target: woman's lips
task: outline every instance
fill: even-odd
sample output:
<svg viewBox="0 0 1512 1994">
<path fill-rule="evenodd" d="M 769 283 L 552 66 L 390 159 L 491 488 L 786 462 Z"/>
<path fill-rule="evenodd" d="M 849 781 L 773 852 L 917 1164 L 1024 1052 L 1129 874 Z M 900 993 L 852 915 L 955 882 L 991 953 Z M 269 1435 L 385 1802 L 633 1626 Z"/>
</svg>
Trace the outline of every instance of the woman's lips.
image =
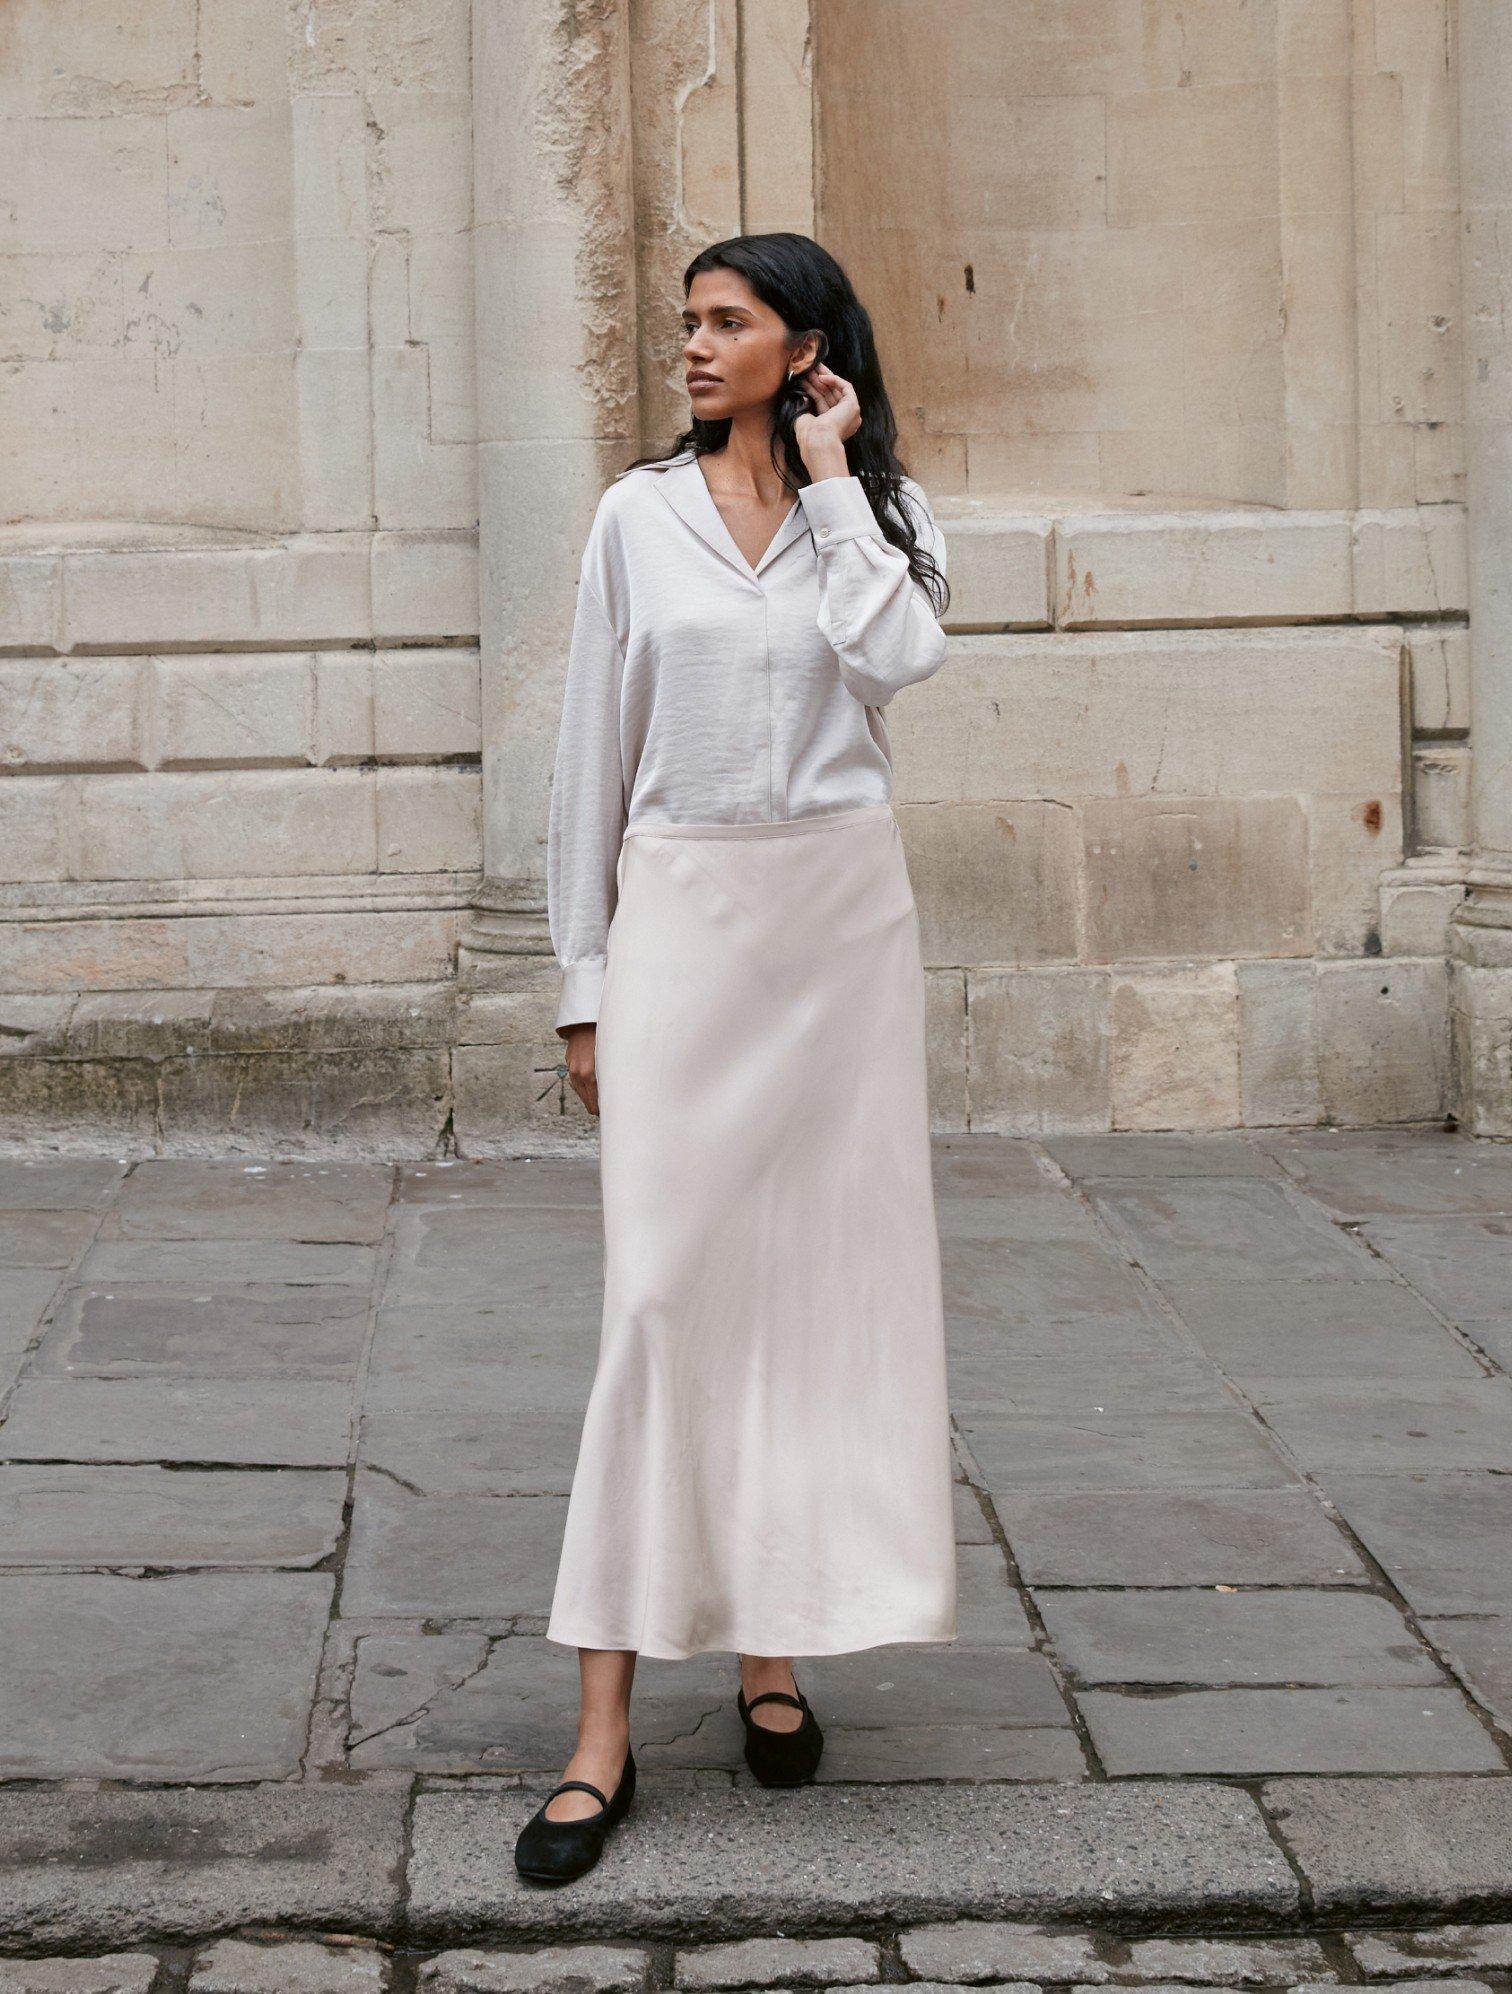
<svg viewBox="0 0 1512 1994">
<path fill-rule="evenodd" d="M 687 384 L 690 392 L 695 391 L 700 388 L 708 388 L 722 384 L 713 377 L 692 377 Z"/>
</svg>

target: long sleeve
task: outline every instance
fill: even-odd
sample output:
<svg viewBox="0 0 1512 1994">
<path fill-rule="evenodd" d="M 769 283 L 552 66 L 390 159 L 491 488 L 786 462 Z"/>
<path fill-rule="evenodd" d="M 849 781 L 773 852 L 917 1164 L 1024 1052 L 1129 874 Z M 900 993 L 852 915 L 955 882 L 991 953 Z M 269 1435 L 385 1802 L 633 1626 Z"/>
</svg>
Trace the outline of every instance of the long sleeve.
<svg viewBox="0 0 1512 1994">
<path fill-rule="evenodd" d="M 617 865 L 627 813 L 620 744 L 620 691 L 624 661 L 615 629 L 584 568 L 579 585 L 549 806 L 547 871 L 548 921 L 552 946 L 563 973 L 556 1028 L 560 1035 L 571 1024 L 596 1021 L 606 965 L 607 935 L 617 895 Z"/>
<path fill-rule="evenodd" d="M 860 478 L 853 476 L 824 478 L 798 490 L 817 552 L 820 585 L 819 628 L 838 656 L 841 680 L 854 697 L 865 705 L 884 706 L 902 686 L 929 678 L 946 661 L 947 639 L 924 589 L 912 578 L 905 555 L 886 539 Z M 920 516 L 920 542 L 945 572 L 945 542 L 921 489 L 910 479 L 903 486 Z"/>
</svg>

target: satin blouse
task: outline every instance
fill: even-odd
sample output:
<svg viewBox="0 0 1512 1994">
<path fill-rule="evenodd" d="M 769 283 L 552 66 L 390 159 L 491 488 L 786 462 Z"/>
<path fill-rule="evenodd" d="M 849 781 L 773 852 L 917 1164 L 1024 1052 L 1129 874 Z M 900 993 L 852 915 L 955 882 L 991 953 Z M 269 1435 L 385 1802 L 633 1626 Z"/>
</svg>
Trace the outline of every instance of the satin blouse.
<svg viewBox="0 0 1512 1994">
<path fill-rule="evenodd" d="M 597 1019 L 624 830 L 631 821 L 740 823 L 785 820 L 891 800 L 893 763 L 883 709 L 902 686 L 929 678 L 945 661 L 947 642 L 928 596 L 884 534 L 858 477 L 828 477 L 804 487 L 755 567 L 744 558 L 721 515 L 692 449 L 618 474 L 599 501 L 583 554 L 550 797 L 547 866 L 548 924 L 562 979 L 556 1029 Z M 902 480 L 920 543 L 945 569 L 945 543 L 921 487 Z"/>
</svg>

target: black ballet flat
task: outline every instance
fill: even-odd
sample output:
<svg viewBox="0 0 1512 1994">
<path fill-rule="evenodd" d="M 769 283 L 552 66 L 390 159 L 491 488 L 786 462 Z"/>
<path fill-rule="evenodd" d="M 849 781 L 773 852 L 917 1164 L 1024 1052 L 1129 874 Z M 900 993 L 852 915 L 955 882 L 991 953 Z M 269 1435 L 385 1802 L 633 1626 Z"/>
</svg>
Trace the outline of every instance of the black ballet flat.
<svg viewBox="0 0 1512 1994">
<path fill-rule="evenodd" d="M 812 1780 L 823 1750 L 824 1735 L 801 1689 L 796 1696 L 780 1691 L 761 1692 L 747 1703 L 742 1685 L 737 1694 L 737 1707 L 745 1729 L 745 1760 L 759 1783 L 769 1787 L 793 1787 Z M 780 1731 L 754 1723 L 750 1714 L 753 1709 L 768 1701 L 783 1702 L 803 1711 L 801 1724 L 791 1731 Z"/>
<path fill-rule="evenodd" d="M 628 1748 L 624 1767 L 614 1794 L 607 1798 L 597 1786 L 583 1780 L 566 1780 L 553 1789 L 521 1831 L 515 1846 L 516 1869 L 524 1879 L 547 1884 L 564 1884 L 584 1874 L 597 1863 L 610 1831 L 629 1809 L 636 1787 L 636 1767 L 632 1749 Z M 545 1811 L 555 1797 L 572 1788 L 589 1792 L 601 1801 L 601 1812 L 583 1819 L 549 1820 Z"/>
</svg>

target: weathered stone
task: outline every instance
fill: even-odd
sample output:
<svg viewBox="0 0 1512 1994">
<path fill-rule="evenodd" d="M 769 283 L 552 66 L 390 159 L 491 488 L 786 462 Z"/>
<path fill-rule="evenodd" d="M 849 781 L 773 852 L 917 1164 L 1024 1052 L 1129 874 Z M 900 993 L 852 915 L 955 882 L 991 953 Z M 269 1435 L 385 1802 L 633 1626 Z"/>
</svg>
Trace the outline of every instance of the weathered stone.
<svg viewBox="0 0 1512 1994">
<path fill-rule="evenodd" d="M 344 1613 L 460 1618 L 499 1617 L 547 1612 L 566 1509 L 565 1500 L 551 1496 L 418 1498 L 397 1487 L 386 1477 L 369 1472 L 359 1477 L 342 1596 Z"/>
<path fill-rule="evenodd" d="M 1015 1489 L 1087 1487 L 1134 1490 L 1178 1485 L 1224 1489 L 1278 1487 L 1298 1479 L 1268 1444 L 1260 1426 L 1237 1411 L 1150 1412 L 1053 1417 L 1041 1414 L 1018 1419 L 973 1420 L 964 1424 L 965 1439 L 993 1496 Z"/>
<path fill-rule="evenodd" d="M 313 1941 L 285 1940 L 262 1944 L 229 1938 L 219 1940 L 195 1960 L 188 1981 L 189 1994 L 367 1994 L 388 1985 L 388 1967 L 384 1955 L 372 1947 L 353 1944 L 338 1947 Z"/>
<path fill-rule="evenodd" d="M 202 1789 L 158 1785 L 90 1791 L 20 1787 L 0 1790 L 0 1931 L 13 1948 L 190 1939 L 256 1922 L 352 1931 L 385 1929 L 397 1913 L 404 1848 L 405 1791 L 362 1784 L 327 1786 L 282 1782 L 272 1785 Z"/>
<path fill-rule="evenodd" d="M 7 1778 L 238 1781 L 286 1778 L 298 1771 L 334 1582 L 327 1573 L 244 1573 L 176 1575 L 157 1579 L 67 1574 L 0 1577 L 0 1681 L 6 1686 L 0 1769 Z M 142 1935 L 145 1926 L 113 1933 L 118 1940 Z"/>
<path fill-rule="evenodd" d="M 349 1453 L 353 1398 L 349 1384 L 321 1381 L 126 1379 L 36 1379 L 22 1380 L 0 1434 L 0 1459 L 99 1462 L 187 1462 L 302 1467 L 345 1465 Z"/>
<path fill-rule="evenodd" d="M 1331 1476 L 1328 1491 L 1349 1525 L 1418 1614 L 1471 1614 L 1504 1611 L 1512 1599 L 1512 1478 L 1496 1472 Z"/>
<path fill-rule="evenodd" d="M 1334 1981 L 1340 1977 L 1319 1942 L 1309 1939 L 1233 1940 L 1196 1938 L 1192 1939 L 1136 1939 L 1130 1942 L 1128 1967 L 1120 1971 L 1119 1979 L 1158 1980 L 1220 1986 L 1315 1983 Z"/>
<path fill-rule="evenodd" d="M 1254 1390 L 1267 1422 L 1296 1459 L 1314 1472 L 1372 1474 L 1483 1469 L 1512 1472 L 1512 1383 L 1503 1377 L 1417 1381 L 1376 1385 L 1348 1379 L 1273 1379 Z"/>
<path fill-rule="evenodd" d="M 0 1994 L 150 1994 L 158 1975 L 157 1957 L 143 1953 L 116 1953 L 87 1959 L 57 1958 L 46 1960 L 0 1960 Z"/>
<path fill-rule="evenodd" d="M 206 1291 L 188 1283 L 166 1288 L 143 1282 L 108 1288 L 71 1286 L 62 1295 L 29 1366 L 29 1375 L 83 1377 L 352 1378 L 362 1354 L 368 1330 L 369 1298 L 367 1289 L 251 1283 L 233 1291 Z"/>
<path fill-rule="evenodd" d="M 1109 1494 L 1068 1491 L 1012 1491 L 997 1496 L 996 1505 L 1022 1576 L 1030 1586 L 1159 1586 L 1238 1584 L 1339 1586 L 1364 1583 L 1368 1574 L 1348 1541 L 1308 1489 L 1202 1490 L 1198 1491 L 1124 1490 Z"/>
<path fill-rule="evenodd" d="M 1427 1778 L 1393 1780 L 1279 1779 L 1265 1782 L 1261 1803 L 1306 1876 L 1320 1912 L 1346 1914 L 1374 1910 L 1451 1911 L 1462 1916 L 1505 1903 L 1512 1884 L 1512 1782 L 1504 1780 Z"/>
<path fill-rule="evenodd" d="M 677 1988 L 704 1989 L 783 1986 L 791 1987 L 870 1983 L 882 1978 L 878 1945 L 857 1937 L 824 1939 L 761 1938 L 678 1951 L 675 1961 L 673 1983 Z"/>
<path fill-rule="evenodd" d="M 626 1994 L 645 1985 L 649 1966 L 645 1952 L 622 1946 L 581 1944 L 518 1952 L 456 1950 L 443 1953 L 419 1966 L 418 1985 L 429 1994 L 559 1994 Z"/>
<path fill-rule="evenodd" d="M 1364 1931 L 1344 1933 L 1345 1940 L 1367 1979 L 1378 1980 L 1408 1976 L 1429 1977 L 1468 1969 L 1495 1972 L 1512 1971 L 1512 1923 L 1444 1925 L 1427 1931 L 1372 1932 Z"/>
<path fill-rule="evenodd" d="M 169 1471 L 159 1466 L 0 1467 L 0 1532 L 4 1565 L 17 1567 L 148 1566 L 156 1568 L 206 1565 L 308 1567 L 332 1553 L 341 1534 L 346 1482 L 344 1475 L 284 1469 L 262 1474 Z"/>
<path fill-rule="evenodd" d="M 1212 1278 L 1166 1282 L 1166 1295 L 1209 1356 L 1247 1389 L 1271 1380 L 1299 1387 L 1314 1379 L 1359 1379 L 1365 1350 L 1372 1379 L 1476 1379 L 1485 1375 L 1472 1354 L 1450 1336 L 1436 1316 L 1404 1285 L 1374 1281 L 1278 1281 L 1273 1284 Z"/>
<path fill-rule="evenodd" d="M 996 1981 L 1072 1981 L 1097 1986 L 1113 1979 L 1112 1967 L 1099 1955 L 1096 1940 L 1092 1934 L 1052 1933 L 1032 1926 L 965 1921 L 917 1927 L 899 1934 L 899 1949 L 911 1973 L 950 1984 Z"/>
</svg>

